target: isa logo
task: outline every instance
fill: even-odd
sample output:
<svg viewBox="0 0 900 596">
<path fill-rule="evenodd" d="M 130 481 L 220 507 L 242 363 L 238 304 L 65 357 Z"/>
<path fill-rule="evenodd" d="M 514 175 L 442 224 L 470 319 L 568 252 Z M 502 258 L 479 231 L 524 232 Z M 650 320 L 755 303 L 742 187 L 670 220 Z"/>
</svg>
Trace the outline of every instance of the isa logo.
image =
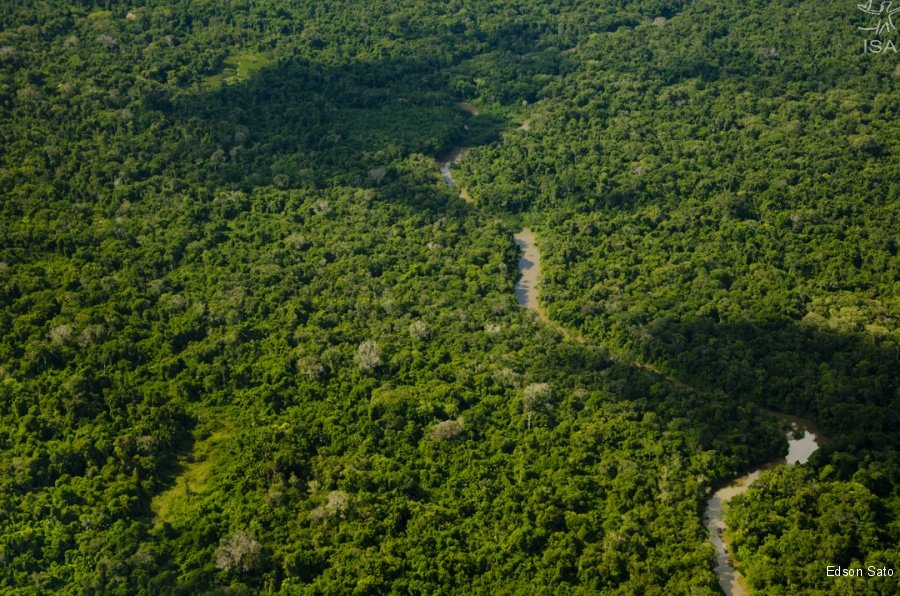
<svg viewBox="0 0 900 596">
<path fill-rule="evenodd" d="M 875 7 L 875 0 L 868 0 L 866 4 L 857 4 L 857 8 L 867 15 L 868 23 L 864 26 L 859 26 L 858 29 L 867 33 L 869 37 L 863 40 L 863 53 L 877 54 L 891 52 L 897 55 L 897 49 L 893 38 L 897 30 L 893 20 L 893 15 L 900 11 L 900 7 L 894 8 L 892 0 L 882 0 L 879 5 Z"/>
</svg>

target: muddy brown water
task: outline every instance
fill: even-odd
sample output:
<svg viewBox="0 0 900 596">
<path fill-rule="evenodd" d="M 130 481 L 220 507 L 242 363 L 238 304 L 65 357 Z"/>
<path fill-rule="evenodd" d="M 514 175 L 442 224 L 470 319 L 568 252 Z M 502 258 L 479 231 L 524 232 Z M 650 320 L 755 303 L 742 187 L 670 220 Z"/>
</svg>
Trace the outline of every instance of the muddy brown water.
<svg viewBox="0 0 900 596">
<path fill-rule="evenodd" d="M 807 420 L 774 412 L 770 413 L 791 423 L 794 430 L 803 430 L 803 435 L 796 439 L 793 432 L 788 433 L 789 452 L 787 456 L 770 462 L 736 479 L 726 486 L 716 491 L 708 501 L 704 516 L 704 523 L 716 551 L 716 571 L 721 587 L 727 596 L 744 596 L 748 594 L 743 577 L 735 567 L 725 542 L 726 525 L 724 520 L 725 506 L 734 496 L 744 493 L 763 471 L 785 464 L 805 464 L 811 455 L 819 447 L 821 440 L 813 424 Z"/>
<path fill-rule="evenodd" d="M 794 437 L 794 432 L 788 433 L 789 452 L 787 456 L 768 463 L 736 479 L 726 486 L 716 491 L 708 501 L 703 519 L 716 553 L 716 572 L 723 590 L 727 596 L 744 596 L 748 593 L 742 576 L 734 565 L 725 543 L 726 525 L 724 521 L 724 506 L 735 496 L 744 493 L 761 473 L 778 465 L 806 463 L 811 455 L 819 447 L 820 438 L 813 424 L 808 420 L 774 412 L 770 413 L 790 422 L 795 430 L 803 430 L 799 438 Z M 548 319 L 538 302 L 539 282 L 541 271 L 540 253 L 536 245 L 535 233 L 529 228 L 524 228 L 513 236 L 516 243 L 522 251 L 518 264 L 520 277 L 515 287 L 515 295 L 520 305 L 534 311 L 543 321 Z M 438 158 L 437 162 L 444 181 L 452 187 L 458 186 L 451 173 L 452 163 L 458 163 L 466 152 L 466 148 L 460 148 Z M 472 198 L 462 189 L 460 196 L 471 204 Z"/>
<path fill-rule="evenodd" d="M 457 107 L 467 112 L 473 116 L 478 116 L 480 113 L 479 109 L 473 104 L 469 102 L 457 102 Z"/>
<path fill-rule="evenodd" d="M 540 253 L 536 245 L 534 232 L 529 228 L 525 228 L 514 235 L 514 240 L 522 251 L 518 264 L 520 276 L 515 288 L 515 293 L 519 304 L 537 313 L 542 319 L 546 318 L 544 313 L 538 302 L 539 282 L 541 271 Z"/>
</svg>

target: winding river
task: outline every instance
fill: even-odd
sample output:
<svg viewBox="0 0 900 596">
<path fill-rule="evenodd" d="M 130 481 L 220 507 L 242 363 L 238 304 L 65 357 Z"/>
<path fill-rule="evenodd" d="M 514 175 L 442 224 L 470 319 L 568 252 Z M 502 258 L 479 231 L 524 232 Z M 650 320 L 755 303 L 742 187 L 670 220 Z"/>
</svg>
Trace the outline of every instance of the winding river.
<svg viewBox="0 0 900 596">
<path fill-rule="evenodd" d="M 721 588 L 727 596 L 743 596 L 748 593 L 742 576 L 734 566 L 726 544 L 725 506 L 734 496 L 744 493 L 763 471 L 784 464 L 804 464 L 819 446 L 820 440 L 812 423 L 807 420 L 774 412 L 769 413 L 791 423 L 792 431 L 788 433 L 789 452 L 787 456 L 768 463 L 738 478 L 728 485 L 716 491 L 708 501 L 703 518 L 704 523 L 716 552 L 716 570 Z M 538 282 L 541 272 L 540 253 L 536 245 L 534 232 L 529 228 L 524 228 L 514 235 L 515 243 L 522 251 L 518 264 L 520 277 L 515 287 L 515 294 L 519 304 L 535 312 L 542 321 L 550 322 L 538 302 Z M 458 186 L 451 173 L 451 166 L 462 158 L 466 150 L 462 147 L 438 158 L 438 165 L 444 181 L 453 188 Z M 460 196 L 471 204 L 473 199 L 465 190 L 461 190 Z M 650 364 L 642 366 L 661 375 Z"/>
<path fill-rule="evenodd" d="M 457 184 L 452 175 L 451 170 L 451 165 L 460 161 L 466 150 L 464 148 L 460 148 L 438 157 L 437 162 L 443 179 L 450 187 L 457 187 Z"/>
<path fill-rule="evenodd" d="M 451 167 L 454 163 L 458 163 L 463 157 L 467 150 L 466 148 L 458 148 L 437 158 L 437 164 L 443 179 L 450 187 L 459 187 L 452 175 Z M 460 189 L 459 196 L 471 205 L 474 204 L 472 197 L 465 189 Z"/>
<path fill-rule="evenodd" d="M 515 293 L 519 304 L 532 310 L 543 320 L 547 320 L 545 313 L 538 303 L 538 282 L 541 272 L 540 253 L 536 245 L 534 232 L 529 228 L 524 228 L 514 235 L 515 242 L 523 252 L 519 259 L 518 266 L 520 277 L 515 288 Z M 452 175 L 451 168 L 454 163 L 458 163 L 466 152 L 466 148 L 459 148 L 437 158 L 437 163 L 443 180 L 451 187 L 459 187 Z M 461 188 L 459 196 L 472 205 L 472 198 L 465 190 Z"/>
<path fill-rule="evenodd" d="M 818 448 L 820 440 L 813 425 L 807 420 L 778 413 L 770 413 L 791 423 L 794 430 L 801 430 L 803 435 L 796 439 L 793 431 L 788 433 L 789 451 L 787 457 L 770 462 L 738 478 L 728 485 L 718 490 L 708 501 L 704 516 L 704 522 L 716 551 L 716 571 L 721 587 L 727 596 L 743 596 L 748 593 L 742 576 L 734 566 L 726 544 L 724 513 L 725 504 L 735 496 L 744 493 L 762 472 L 778 465 L 806 463 L 814 451 Z"/>
<path fill-rule="evenodd" d="M 532 310 L 542 319 L 546 319 L 545 313 L 538 303 L 538 282 L 541 271 L 540 254 L 535 243 L 535 236 L 531 228 L 525 228 L 514 235 L 514 240 L 522 251 L 517 265 L 521 276 L 515 287 L 515 293 L 519 304 Z"/>
<path fill-rule="evenodd" d="M 788 456 L 768 463 L 750 472 L 715 492 L 708 502 L 703 519 L 716 553 L 716 572 L 723 590 L 727 596 L 742 596 L 747 594 L 742 575 L 735 568 L 726 546 L 724 513 L 725 505 L 733 497 L 746 491 L 761 473 L 778 465 L 806 463 L 811 455 L 819 447 L 820 439 L 812 423 L 804 419 L 770 411 L 769 413 L 792 424 L 792 429 L 787 436 L 789 448 Z M 518 263 L 520 278 L 514 290 L 519 304 L 532 310 L 543 320 L 549 322 L 538 302 L 539 280 L 541 270 L 540 254 L 535 243 L 535 235 L 531 229 L 525 228 L 514 235 L 515 243 L 523 250 Z M 662 374 L 648 365 L 644 366 L 657 374 Z"/>
</svg>

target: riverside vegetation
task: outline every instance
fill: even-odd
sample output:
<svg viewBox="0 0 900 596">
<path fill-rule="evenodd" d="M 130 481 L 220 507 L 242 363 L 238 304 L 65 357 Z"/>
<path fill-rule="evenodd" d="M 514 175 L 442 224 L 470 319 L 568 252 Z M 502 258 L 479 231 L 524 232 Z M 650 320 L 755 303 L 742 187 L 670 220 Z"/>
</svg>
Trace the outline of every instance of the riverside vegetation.
<svg viewBox="0 0 900 596">
<path fill-rule="evenodd" d="M 824 569 L 898 564 L 898 236 L 900 73 L 892 56 L 861 54 L 863 14 L 844 2 L 516 1 L 225 2 L 48 0 L 4 5 L 0 21 L 0 591 L 18 593 L 382 593 L 389 592 L 716 593 L 715 555 L 701 516 L 708 494 L 752 466 L 785 454 L 784 426 L 763 408 L 814 419 L 830 440 L 805 464 L 766 472 L 730 506 L 727 521 L 735 558 L 751 589 L 790 594 L 813 590 L 897 593 L 898 578 L 827 578 Z M 550 325 L 516 303 L 516 230 L 534 229 L 542 252 L 541 303 Z M 458 147 L 470 148 L 452 172 L 473 206 L 442 180 L 434 159 Z"/>
</svg>

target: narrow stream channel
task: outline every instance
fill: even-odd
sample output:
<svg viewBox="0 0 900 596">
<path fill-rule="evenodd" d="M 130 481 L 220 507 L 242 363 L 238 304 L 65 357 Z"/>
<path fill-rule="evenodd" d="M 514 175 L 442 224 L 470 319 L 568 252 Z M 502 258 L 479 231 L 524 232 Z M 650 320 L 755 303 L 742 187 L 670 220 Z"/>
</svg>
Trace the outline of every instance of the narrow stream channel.
<svg viewBox="0 0 900 596">
<path fill-rule="evenodd" d="M 452 164 L 459 162 L 466 152 L 467 148 L 460 148 L 452 151 L 437 158 L 437 164 L 443 179 L 450 187 L 457 187 L 458 185 L 452 175 L 451 170 Z M 464 189 L 460 189 L 459 197 L 471 205 L 475 204 L 470 194 Z"/>
<path fill-rule="evenodd" d="M 452 164 L 457 163 L 460 161 L 466 150 L 461 148 L 452 151 L 437 158 L 437 163 L 444 181 L 451 187 L 456 187 L 457 183 L 452 176 L 451 169 Z"/>
<path fill-rule="evenodd" d="M 721 587 L 727 596 L 744 596 L 748 593 L 742 576 L 735 568 L 725 543 L 725 533 L 727 529 L 724 520 L 724 507 L 734 496 L 744 493 L 763 471 L 784 464 L 801 464 L 806 462 L 819 445 L 819 439 L 812 424 L 806 420 L 773 412 L 773 414 L 791 423 L 794 430 L 803 430 L 803 435 L 794 439 L 794 432 L 788 432 L 789 453 L 786 457 L 770 462 L 738 478 L 728 485 L 720 489 L 709 499 L 704 515 L 704 524 L 709 532 L 710 538 L 716 550 L 716 571 Z"/>
<path fill-rule="evenodd" d="M 514 235 L 515 242 L 523 251 L 518 263 L 520 277 L 515 287 L 515 293 L 519 304 L 528 308 L 538 314 L 541 319 L 545 319 L 545 315 L 538 302 L 538 282 L 541 271 L 540 254 L 535 243 L 535 235 L 530 228 L 525 228 Z"/>
<path fill-rule="evenodd" d="M 786 457 L 768 463 L 735 480 L 731 483 L 715 492 L 708 502 L 703 518 L 716 552 L 716 572 L 723 590 L 727 596 L 745 596 L 747 592 L 743 577 L 735 568 L 725 543 L 724 506 L 731 498 L 746 491 L 761 473 L 778 465 L 806 463 L 811 455 L 819 447 L 819 439 L 811 422 L 801 418 L 770 412 L 776 416 L 791 423 L 793 428 L 788 434 L 789 453 Z M 541 272 L 540 253 L 535 243 L 535 235 L 530 228 L 524 228 L 514 235 L 515 243 L 523 250 L 518 263 L 520 277 L 515 287 L 515 293 L 519 304 L 533 311 L 544 321 L 549 321 L 538 302 L 538 282 Z M 458 149 L 438 158 L 437 163 L 444 181 L 452 187 L 458 187 L 450 170 L 453 163 L 457 163 L 465 153 L 465 149 Z M 471 203 L 471 197 L 463 190 L 460 196 Z M 800 434 L 799 438 L 795 438 L 794 434 Z"/>
<path fill-rule="evenodd" d="M 528 308 L 537 313 L 540 318 L 546 320 L 546 316 L 538 303 L 538 281 L 541 271 L 540 254 L 535 243 L 535 235 L 530 228 L 524 228 L 514 235 L 514 240 L 523 252 L 518 263 L 520 278 L 515 287 L 515 293 L 519 304 Z M 460 148 L 438 157 L 436 161 L 443 179 L 450 187 L 458 187 L 457 183 L 452 175 L 451 168 L 453 163 L 458 163 L 466 152 L 466 148 Z M 460 194 L 467 202 L 472 203 L 471 196 L 462 189 Z"/>
</svg>

